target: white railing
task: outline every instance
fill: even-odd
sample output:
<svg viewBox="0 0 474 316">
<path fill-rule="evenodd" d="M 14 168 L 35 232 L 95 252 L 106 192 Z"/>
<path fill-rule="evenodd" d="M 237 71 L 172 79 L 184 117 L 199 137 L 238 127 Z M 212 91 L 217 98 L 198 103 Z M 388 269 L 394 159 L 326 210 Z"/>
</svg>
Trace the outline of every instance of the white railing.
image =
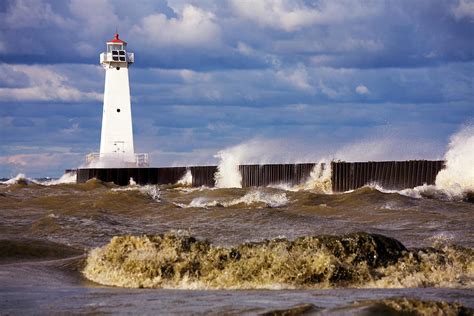
<svg viewBox="0 0 474 316">
<path fill-rule="evenodd" d="M 111 62 L 121 62 L 134 63 L 134 53 L 127 53 L 124 55 L 114 55 L 111 53 L 105 53 L 105 52 L 100 54 L 100 63 Z M 124 57 L 126 59 L 124 60 L 120 60 L 120 57 Z M 114 60 L 113 56 L 118 58 L 118 60 Z"/>
<path fill-rule="evenodd" d="M 136 153 L 132 156 L 133 155 L 125 155 L 113 153 L 89 153 L 86 157 L 86 165 L 91 166 L 102 167 L 102 168 L 110 166 L 111 167 L 121 166 L 126 167 L 149 167 L 149 157 L 148 153 Z"/>
</svg>

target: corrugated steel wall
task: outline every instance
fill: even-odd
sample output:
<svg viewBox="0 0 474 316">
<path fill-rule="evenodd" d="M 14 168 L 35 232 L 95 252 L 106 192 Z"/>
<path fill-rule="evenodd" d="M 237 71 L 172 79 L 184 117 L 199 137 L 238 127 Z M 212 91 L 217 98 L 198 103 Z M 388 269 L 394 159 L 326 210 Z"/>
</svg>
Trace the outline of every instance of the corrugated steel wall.
<svg viewBox="0 0 474 316">
<path fill-rule="evenodd" d="M 113 182 L 118 185 L 128 185 L 131 177 L 138 184 L 142 185 L 151 184 L 174 184 L 184 176 L 187 170 L 187 167 L 171 167 L 167 168 L 97 168 L 77 169 L 77 183 L 83 183 L 90 179 L 95 178 L 105 182 Z"/>
<path fill-rule="evenodd" d="M 214 176 L 217 171 L 217 166 L 196 166 L 188 168 L 191 170 L 192 178 L 192 186 L 194 187 L 205 186 L 210 187 L 214 187 L 215 185 L 215 180 Z"/>
<path fill-rule="evenodd" d="M 396 161 L 374 162 L 331 162 L 332 174 L 332 187 L 334 192 L 342 192 L 355 189 L 371 183 L 376 183 L 387 189 L 400 189 L 413 187 L 425 184 L 434 184 L 437 173 L 444 167 L 444 161 Z M 115 168 L 93 169 L 77 169 L 77 182 L 81 183 L 93 178 L 108 182 L 113 182 L 119 185 L 127 185 L 132 177 L 135 182 L 142 185 L 147 184 L 173 184 L 180 180 L 189 168 L 192 174 L 193 186 L 204 186 L 213 187 L 215 183 L 215 175 L 218 166 L 194 166 L 195 167 L 147 168 Z M 272 184 L 286 183 L 292 185 L 301 183 L 308 179 L 316 163 L 305 163 L 303 164 L 277 164 L 255 165 L 240 165 L 239 169 L 242 176 L 242 187 L 249 187 L 266 186 Z"/>
<path fill-rule="evenodd" d="M 240 165 L 239 167 L 242 177 L 242 187 L 267 186 L 271 184 L 285 183 L 293 185 L 304 182 L 308 178 L 316 163 L 305 163 L 303 164 L 277 164 L 255 165 Z"/>
<path fill-rule="evenodd" d="M 421 160 L 417 161 L 396 161 L 374 162 L 357 162 L 353 163 L 343 162 L 331 162 L 332 172 L 332 186 L 334 192 L 342 192 L 355 189 L 363 186 L 366 184 L 376 183 L 387 189 L 396 189 L 411 188 L 425 184 L 434 184 L 437 174 L 444 166 L 444 161 L 432 161 Z"/>
</svg>

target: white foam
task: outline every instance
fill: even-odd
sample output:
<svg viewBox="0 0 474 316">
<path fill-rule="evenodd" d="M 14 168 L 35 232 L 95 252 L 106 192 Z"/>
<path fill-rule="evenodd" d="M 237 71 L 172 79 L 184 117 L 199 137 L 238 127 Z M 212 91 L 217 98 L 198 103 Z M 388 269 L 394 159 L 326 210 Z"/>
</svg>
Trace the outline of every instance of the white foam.
<svg viewBox="0 0 474 316">
<path fill-rule="evenodd" d="M 241 188 L 242 177 L 239 171 L 239 165 L 246 164 L 292 163 L 304 161 L 309 161 L 321 156 L 302 152 L 304 148 L 298 148 L 295 141 L 256 138 L 235 146 L 219 151 L 215 156 L 218 160 L 218 169 L 215 175 L 216 187 L 221 188 Z"/>
<path fill-rule="evenodd" d="M 43 185 L 50 185 L 69 184 L 76 183 L 77 178 L 77 174 L 74 172 L 70 172 L 63 174 L 59 179 L 46 181 L 41 183 Z"/>
<path fill-rule="evenodd" d="M 332 194 L 332 178 L 331 163 L 325 160 L 323 160 L 316 164 L 310 174 L 309 178 L 302 184 L 295 185 L 291 185 L 286 183 L 274 184 L 268 186 L 274 188 L 294 192 L 301 191 L 310 191 L 316 193 L 328 194 Z"/>
<path fill-rule="evenodd" d="M 241 188 L 242 177 L 239 168 L 240 162 L 241 146 L 237 146 L 230 149 L 220 151 L 214 156 L 220 160 L 217 167 L 217 171 L 215 175 L 215 186 L 218 188 Z"/>
<path fill-rule="evenodd" d="M 436 187 L 445 190 L 447 194 L 453 198 L 458 198 L 463 196 L 466 191 L 474 191 L 474 126 L 466 126 L 457 133 L 452 136 L 448 146 L 448 150 L 445 155 L 446 164 L 446 168 L 439 172 L 436 178 Z"/>
<path fill-rule="evenodd" d="M 252 205 L 258 203 L 264 203 L 270 207 L 280 207 L 286 205 L 289 201 L 285 193 L 274 193 L 272 194 L 263 192 L 259 190 L 254 190 L 244 195 L 243 197 L 226 202 L 222 203 L 225 206 L 232 206 L 240 204 Z"/>
<path fill-rule="evenodd" d="M 446 167 L 438 172 L 434 185 L 429 185 L 425 184 L 417 187 L 404 189 L 399 191 L 386 189 L 376 183 L 370 184 L 368 186 L 384 193 L 398 193 L 405 196 L 418 199 L 426 197 L 440 200 L 451 201 L 462 200 L 467 192 L 474 192 L 474 126 L 466 126 L 457 133 L 452 136 L 445 155 Z"/>
<path fill-rule="evenodd" d="M 177 184 L 185 186 L 191 186 L 192 184 L 192 174 L 190 169 L 187 169 L 186 173 L 185 174 L 177 183 Z"/>
<path fill-rule="evenodd" d="M 77 177 L 76 173 L 66 173 L 62 175 L 59 179 L 53 179 L 44 181 L 40 181 L 33 179 L 29 178 L 23 173 L 19 173 L 19 174 L 12 178 L 6 181 L 0 182 L 1 184 L 10 185 L 21 183 L 26 183 L 28 184 L 32 183 L 40 185 L 48 186 L 55 185 L 72 183 L 76 183 L 76 179 Z"/>
<path fill-rule="evenodd" d="M 142 186 L 134 184 L 126 187 L 113 188 L 110 190 L 115 192 L 132 191 L 138 191 L 143 194 L 146 195 L 150 196 L 151 198 L 157 202 L 160 202 L 160 199 L 161 193 L 159 189 L 156 185 L 146 185 Z"/>
<path fill-rule="evenodd" d="M 259 190 L 255 190 L 250 192 L 239 198 L 233 199 L 228 201 L 224 200 L 215 200 L 204 197 L 200 197 L 194 198 L 189 204 L 177 203 L 174 204 L 182 208 L 206 208 L 220 206 L 225 207 L 229 207 L 241 204 L 247 205 L 249 206 L 261 203 L 266 205 L 268 207 L 275 208 L 280 207 L 286 205 L 289 201 L 285 193 L 269 193 L 263 192 Z"/>
<path fill-rule="evenodd" d="M 311 172 L 308 180 L 304 183 L 303 188 L 304 190 L 315 191 L 319 193 L 329 194 L 332 193 L 332 182 L 331 180 L 332 176 L 331 163 L 328 161 L 321 161 L 316 164 Z"/>
<path fill-rule="evenodd" d="M 14 177 L 8 180 L 0 182 L 3 184 L 7 185 L 11 185 L 21 183 L 30 183 L 34 182 L 34 180 L 27 178 L 25 174 L 23 173 L 19 173 Z"/>
</svg>

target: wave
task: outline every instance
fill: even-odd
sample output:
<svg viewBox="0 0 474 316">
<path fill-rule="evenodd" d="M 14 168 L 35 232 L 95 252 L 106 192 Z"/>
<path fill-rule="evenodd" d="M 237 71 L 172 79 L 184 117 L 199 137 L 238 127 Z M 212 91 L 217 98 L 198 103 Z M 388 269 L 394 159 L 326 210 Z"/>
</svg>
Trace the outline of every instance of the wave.
<svg viewBox="0 0 474 316">
<path fill-rule="evenodd" d="M 266 207 L 275 208 L 280 207 L 286 205 L 289 201 L 285 193 L 276 193 L 274 194 L 263 192 L 259 190 L 254 190 L 241 197 L 227 201 L 223 200 L 217 200 L 211 199 L 204 197 L 200 197 L 194 198 L 189 204 L 177 203 L 174 204 L 182 208 L 206 208 L 219 206 L 222 207 L 228 207 L 240 205 L 249 206 Z"/>
<path fill-rule="evenodd" d="M 395 297 L 385 299 L 356 302 L 352 305 L 339 307 L 323 310 L 324 314 L 339 315 L 472 315 L 474 311 L 473 309 L 466 307 L 456 302 L 452 303 L 443 301 L 429 301 L 403 297 Z"/>
<path fill-rule="evenodd" d="M 162 235 L 144 236 L 127 236 L 113 237 L 107 245 L 94 249 L 89 253 L 83 273 L 89 280 L 106 285 L 136 288 L 235 289 L 327 288 L 344 287 L 367 287 L 390 288 L 413 287 L 472 287 L 474 276 L 473 250 L 454 246 L 448 246 L 408 250 L 397 240 L 380 235 L 364 233 L 356 233 L 339 236 L 313 236 L 301 237 L 291 241 L 284 239 L 267 240 L 262 242 L 241 244 L 235 247 L 219 247 L 195 238 L 172 233 Z"/>
<path fill-rule="evenodd" d="M 14 184 L 26 185 L 31 183 L 35 183 L 35 181 L 33 179 L 27 178 L 25 174 L 21 173 L 19 173 L 14 177 L 10 179 L 5 181 L 1 181 L 0 183 L 6 185 L 16 185 Z"/>
<path fill-rule="evenodd" d="M 17 261 L 21 259 L 43 259 L 64 258 L 83 254 L 83 251 L 75 248 L 45 240 L 0 240 L 0 261 Z"/>
<path fill-rule="evenodd" d="M 126 187 L 112 188 L 111 191 L 114 192 L 122 192 L 133 191 L 137 191 L 145 195 L 150 197 L 152 199 L 157 202 L 160 202 L 161 193 L 159 187 L 156 185 L 146 185 L 142 186 L 134 184 L 132 184 Z"/>
<path fill-rule="evenodd" d="M 447 201 L 460 201 L 462 200 L 474 202 L 474 167 L 474 126 L 466 126 L 451 137 L 445 157 L 446 164 L 444 169 L 440 170 L 437 175 L 434 186 L 425 184 L 414 188 L 410 188 L 398 191 L 398 193 L 415 198 L 430 198 Z"/>
<path fill-rule="evenodd" d="M 75 184 L 77 179 L 77 174 L 74 172 L 64 173 L 59 179 L 48 180 L 43 182 L 41 182 L 38 184 L 45 185 L 51 185 L 70 184 Z"/>
<path fill-rule="evenodd" d="M 190 169 L 187 169 L 185 174 L 177 183 L 178 185 L 185 186 L 191 186 L 193 182 L 192 174 Z"/>
<path fill-rule="evenodd" d="M 325 194 L 332 194 L 332 174 L 331 163 L 325 160 L 323 160 L 315 165 L 308 178 L 305 182 L 301 184 L 293 185 L 285 183 L 268 185 L 271 188 L 275 188 L 287 191 L 295 192 L 300 191 L 309 191 L 314 193 Z"/>
<path fill-rule="evenodd" d="M 0 181 L 0 184 L 9 185 L 13 185 L 18 184 L 22 185 L 35 184 L 48 186 L 52 185 L 69 184 L 76 183 L 77 176 L 75 172 L 67 173 L 62 175 L 59 179 L 55 179 L 39 180 L 29 178 L 23 173 L 18 174 L 14 177 L 8 180 L 4 181 Z"/>
</svg>

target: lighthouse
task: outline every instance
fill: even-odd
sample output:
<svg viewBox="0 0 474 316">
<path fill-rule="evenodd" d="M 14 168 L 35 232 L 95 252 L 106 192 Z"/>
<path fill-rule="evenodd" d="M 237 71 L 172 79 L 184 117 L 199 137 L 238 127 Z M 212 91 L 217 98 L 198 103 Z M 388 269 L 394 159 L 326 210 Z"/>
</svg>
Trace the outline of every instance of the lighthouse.
<svg viewBox="0 0 474 316">
<path fill-rule="evenodd" d="M 129 67 L 134 61 L 134 54 L 127 51 L 127 43 L 120 38 L 117 32 L 112 40 L 106 41 L 106 51 L 100 54 L 100 62 L 105 70 L 105 82 L 100 149 L 100 153 L 89 154 L 86 159 L 89 165 L 94 165 L 100 167 L 119 167 L 148 166 L 148 154 L 136 154 L 134 151 L 134 143 L 129 82 Z"/>
</svg>

